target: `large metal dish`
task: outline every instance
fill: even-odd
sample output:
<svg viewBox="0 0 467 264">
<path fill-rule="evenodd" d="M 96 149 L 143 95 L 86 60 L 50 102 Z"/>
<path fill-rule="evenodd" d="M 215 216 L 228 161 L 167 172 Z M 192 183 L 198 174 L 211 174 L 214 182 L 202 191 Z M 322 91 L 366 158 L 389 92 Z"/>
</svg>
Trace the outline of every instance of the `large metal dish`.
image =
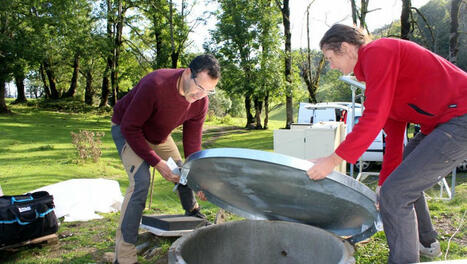
<svg viewBox="0 0 467 264">
<path fill-rule="evenodd" d="M 377 232 L 375 227 L 378 217 L 378 213 L 375 206 L 376 194 L 363 184 L 344 174 L 334 172 L 324 179 L 317 181 L 310 180 L 305 173 L 312 166 L 312 162 L 276 153 L 248 149 L 230 148 L 219 148 L 196 152 L 189 156 L 182 169 L 182 177 L 187 177 L 188 184 L 194 191 L 203 191 L 210 202 L 233 213 L 248 219 L 263 220 L 279 220 L 303 223 L 325 229 L 337 235 L 349 237 L 352 244 L 368 237 Z"/>
</svg>

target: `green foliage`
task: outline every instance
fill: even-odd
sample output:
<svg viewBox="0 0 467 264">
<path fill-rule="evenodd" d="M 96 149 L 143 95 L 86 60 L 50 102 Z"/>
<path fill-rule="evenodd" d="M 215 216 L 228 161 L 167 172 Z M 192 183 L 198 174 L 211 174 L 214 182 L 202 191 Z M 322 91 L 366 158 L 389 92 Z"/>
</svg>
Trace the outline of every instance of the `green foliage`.
<svg viewBox="0 0 467 264">
<path fill-rule="evenodd" d="M 218 90 L 215 95 L 213 95 L 209 97 L 209 112 L 213 114 L 220 117 L 224 116 L 228 113 L 232 106 L 232 102 L 225 92 L 219 89 Z"/>
<path fill-rule="evenodd" d="M 350 102 L 352 99 L 351 94 L 351 90 L 348 85 L 339 80 L 339 76 L 342 74 L 336 70 L 330 70 L 323 76 L 321 81 L 321 85 L 316 95 L 318 102 L 322 102 L 343 101 Z"/>
<path fill-rule="evenodd" d="M 93 107 L 85 104 L 82 101 L 71 98 L 68 98 L 64 99 L 54 100 L 42 99 L 38 100 L 35 102 L 30 104 L 34 104 L 43 109 L 59 111 L 67 112 L 82 113 L 91 112 L 96 110 L 97 109 Z"/>
<path fill-rule="evenodd" d="M 233 117 L 244 117 L 245 115 L 244 98 L 238 95 L 232 95 L 229 97 L 232 103 L 230 109 L 229 108 L 228 114 L 232 116 Z"/>
<path fill-rule="evenodd" d="M 269 90 L 272 95 L 277 94 L 283 85 L 281 70 L 282 66 L 280 46 L 280 14 L 277 8 L 269 1 L 253 1 L 238 0 L 234 1 L 219 1 L 220 9 L 217 15 L 219 21 L 213 34 L 214 41 L 209 48 L 218 53 L 222 68 L 223 77 L 219 86 L 229 94 L 258 96 L 263 98 Z"/>
<path fill-rule="evenodd" d="M 186 65 L 185 48 L 188 44 L 187 38 L 192 25 L 186 22 L 187 12 L 191 7 L 184 2 L 183 6 L 172 3 L 173 7 L 172 20 L 169 19 L 169 0 L 151 1 L 119 1 L 122 5 L 124 32 L 121 46 L 111 35 L 115 35 L 116 29 L 111 27 L 110 36 L 106 29 L 107 18 L 112 23 L 117 23 L 117 1 L 110 0 L 111 9 L 107 10 L 107 1 L 94 2 L 85 0 L 71 1 L 35 1 L 14 0 L 5 2 L 0 8 L 0 61 L 2 65 L 0 72 L 0 82 L 9 81 L 15 72 L 27 73 L 29 80 L 26 84 L 26 90 L 38 96 L 45 96 L 44 85 L 49 86 L 54 82 L 59 96 L 65 93 L 71 85 L 74 58 L 79 58 L 79 69 L 81 74 L 78 78 L 75 97 L 84 100 L 84 89 L 88 80 L 95 100 L 99 99 L 102 77 L 110 72 L 106 71 L 108 55 L 113 54 L 115 46 L 120 46 L 120 59 L 116 66 L 121 92 L 126 92 L 138 82 L 140 78 L 154 68 L 166 68 L 171 67 L 172 54 Z M 47 72 L 39 72 L 40 65 L 48 62 Z M 148 27 L 148 23 L 153 25 Z"/>
<path fill-rule="evenodd" d="M 432 51 L 445 58 L 448 58 L 449 50 L 449 40 L 451 20 L 451 1 L 443 0 L 432 0 L 419 9 L 419 10 L 425 19 L 419 14 L 413 10 L 412 11 L 415 21 L 413 31 L 409 36 L 410 40 L 414 41 Z M 467 35 L 462 33 L 466 31 L 465 25 L 467 25 L 467 14 L 466 16 L 467 5 L 461 5 L 459 13 L 459 31 L 458 45 L 459 51 L 457 55 L 457 66 L 465 71 L 467 68 Z M 375 38 L 386 37 L 400 37 L 400 22 L 399 20 L 388 26 L 378 29 L 373 33 Z"/>
<path fill-rule="evenodd" d="M 411 39 L 421 44 L 436 53 L 446 58 L 448 54 L 449 46 L 450 16 L 450 1 L 444 0 L 438 0 L 436 1 L 431 1 L 421 8 L 420 9 L 421 12 L 428 21 L 429 25 L 419 16 L 416 16 L 416 22 L 420 26 L 416 32 L 419 34 L 414 34 Z M 428 27 L 432 26 L 433 32 L 433 37 Z"/>
</svg>

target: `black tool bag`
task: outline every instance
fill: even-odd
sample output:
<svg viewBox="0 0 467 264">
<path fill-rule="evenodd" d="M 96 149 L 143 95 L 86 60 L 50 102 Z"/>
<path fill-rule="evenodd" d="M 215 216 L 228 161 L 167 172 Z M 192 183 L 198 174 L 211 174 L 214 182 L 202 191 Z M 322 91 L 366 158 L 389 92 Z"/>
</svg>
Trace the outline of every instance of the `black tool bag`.
<svg viewBox="0 0 467 264">
<path fill-rule="evenodd" d="M 58 229 L 57 219 L 54 210 L 53 196 L 48 194 L 46 191 L 38 191 L 40 192 L 29 193 L 24 195 L 10 196 L 0 196 L 0 247 L 7 245 L 25 241 L 35 238 L 55 233 Z"/>
</svg>

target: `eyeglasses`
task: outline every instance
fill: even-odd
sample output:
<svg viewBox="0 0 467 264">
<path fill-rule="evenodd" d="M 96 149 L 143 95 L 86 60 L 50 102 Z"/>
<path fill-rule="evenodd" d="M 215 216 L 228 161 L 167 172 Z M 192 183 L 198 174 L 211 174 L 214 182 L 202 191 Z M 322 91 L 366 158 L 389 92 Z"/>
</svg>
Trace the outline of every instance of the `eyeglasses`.
<svg viewBox="0 0 467 264">
<path fill-rule="evenodd" d="M 197 83 L 196 79 L 194 78 L 192 78 L 196 86 L 201 90 L 208 95 L 212 95 L 216 93 L 215 89 L 210 90 L 206 89 Z"/>
</svg>

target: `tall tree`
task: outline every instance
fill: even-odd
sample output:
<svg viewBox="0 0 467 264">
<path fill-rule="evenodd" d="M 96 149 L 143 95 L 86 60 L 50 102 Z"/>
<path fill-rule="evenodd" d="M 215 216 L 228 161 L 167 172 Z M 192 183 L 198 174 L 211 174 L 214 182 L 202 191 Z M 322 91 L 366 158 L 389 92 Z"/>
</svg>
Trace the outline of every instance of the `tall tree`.
<svg viewBox="0 0 467 264">
<path fill-rule="evenodd" d="M 283 84 L 280 72 L 282 67 L 280 52 L 280 27 L 281 19 L 279 9 L 268 0 L 249 1 L 245 0 L 222 0 L 220 4 L 220 9 L 217 14 L 218 20 L 211 45 L 206 44 L 205 48 L 218 55 L 222 68 L 223 80 L 219 87 L 226 92 L 230 98 L 242 96 L 246 115 L 246 127 L 252 129 L 267 128 L 269 98 L 280 90 Z M 265 124 L 261 124 L 261 115 L 265 113 Z"/>
<path fill-rule="evenodd" d="M 86 48 L 83 49 L 81 57 L 82 57 L 81 63 L 79 69 L 80 74 L 85 78 L 84 99 L 85 103 L 89 105 L 93 105 L 93 100 L 96 93 L 96 89 L 94 88 L 94 84 L 95 76 L 102 76 L 102 72 L 106 67 L 104 50 L 106 50 L 105 46 L 106 41 L 105 36 L 98 34 L 91 34 L 84 40 L 86 44 L 87 42 Z"/>
<path fill-rule="evenodd" d="M 5 101 L 5 96 L 6 92 L 5 85 L 5 81 L 3 81 L 0 77 L 0 114 L 9 113 L 11 112 L 8 108 Z"/>
<path fill-rule="evenodd" d="M 258 39 L 258 43 L 260 46 L 260 53 L 258 56 L 259 67 L 256 67 L 256 80 L 254 100 L 255 110 L 255 119 L 256 123 L 255 128 L 260 129 L 260 128 L 267 129 L 268 127 L 269 113 L 269 100 L 279 93 L 280 89 L 283 85 L 283 79 L 281 73 L 283 66 L 281 62 L 281 51 L 280 47 L 281 41 L 281 37 L 279 25 L 281 24 L 281 15 L 275 4 L 267 0 L 261 0 L 257 2 L 262 13 L 259 19 L 259 23 L 258 28 L 259 32 Z M 261 116 L 264 110 L 264 122 L 261 126 Z"/>
<path fill-rule="evenodd" d="M 350 0 L 351 8 L 352 19 L 353 25 L 357 26 L 358 20 L 358 12 L 355 0 Z"/>
<path fill-rule="evenodd" d="M 116 20 L 116 30 L 113 51 L 113 61 L 111 75 L 111 83 L 112 91 L 111 104 L 114 105 L 116 104 L 119 91 L 119 67 L 120 55 L 123 41 L 122 38 L 125 15 L 126 12 L 130 6 L 128 3 L 124 8 L 122 1 L 124 0 L 116 0 L 117 11 Z"/>
<path fill-rule="evenodd" d="M 47 82 L 46 76 L 43 65 L 41 62 L 39 68 L 39 73 L 43 84 L 43 88 L 45 93 L 45 98 L 51 98 L 51 94 L 50 89 Z"/>
<path fill-rule="evenodd" d="M 59 98 L 59 94 L 57 89 L 56 86 L 56 79 L 55 74 L 51 66 L 50 59 L 49 57 L 46 57 L 42 63 L 44 69 L 46 73 L 49 84 L 49 87 L 51 94 L 50 98 L 53 99 L 57 99 Z"/>
<path fill-rule="evenodd" d="M 79 53 L 76 53 L 74 57 L 73 66 L 73 70 L 72 77 L 68 91 L 63 94 L 62 97 L 64 98 L 69 97 L 73 97 L 76 91 L 78 85 L 79 67 L 79 63 L 80 57 Z"/>
<path fill-rule="evenodd" d="M 290 17 L 289 0 L 281 0 L 283 1 L 276 0 L 277 5 L 281 11 L 282 15 L 284 30 L 285 43 L 284 52 L 285 68 L 284 70 L 286 90 L 286 124 L 285 128 L 290 128 L 290 126 L 293 122 L 293 98 L 292 73 L 291 68 L 292 70 L 291 42 Z"/>
<path fill-rule="evenodd" d="M 401 39 L 405 39 L 408 40 L 409 38 L 409 34 L 411 31 L 412 26 L 411 26 L 410 22 L 411 8 L 411 0 L 402 0 L 402 4 L 401 19 Z"/>
<path fill-rule="evenodd" d="M 66 7 L 65 12 L 59 15 L 68 14 L 72 14 L 73 18 L 68 18 L 64 17 L 63 20 L 66 20 L 66 24 L 63 27 L 63 34 L 66 39 L 65 44 L 68 49 L 65 49 L 67 56 L 66 60 L 68 65 L 72 65 L 72 70 L 69 87 L 67 91 L 63 93 L 62 97 L 73 97 L 78 89 L 78 81 L 80 69 L 80 64 L 84 52 L 88 47 L 90 43 L 89 39 L 92 33 L 93 19 L 94 19 L 91 14 L 92 10 L 91 5 L 86 1 L 79 0 L 70 2 Z"/>
<path fill-rule="evenodd" d="M 0 8 L 0 83 L 3 83 L 3 89 L 5 88 L 4 83 L 13 77 L 15 81 L 17 89 L 17 99 L 12 103 L 21 103 L 26 101 L 24 81 L 28 66 L 28 60 L 30 59 L 32 47 L 31 46 L 31 30 L 28 26 L 26 17 L 28 8 L 22 1 L 9 1 L 2 4 Z M 2 102 L 0 105 L 0 112 L 9 112 L 4 103 L 4 89 L 0 96 L 3 97 Z"/>
<path fill-rule="evenodd" d="M 109 97 L 111 93 L 111 85 L 109 85 L 109 75 L 111 75 L 112 70 L 114 66 L 113 57 L 113 51 L 114 35 L 113 26 L 114 28 L 113 11 L 112 0 L 106 0 L 106 33 L 107 39 L 106 46 L 107 50 L 105 59 L 107 63 L 105 69 L 103 73 L 101 91 L 101 99 L 98 107 L 104 107 L 108 105 L 109 101 Z"/>
<path fill-rule="evenodd" d="M 15 80 L 20 84 L 24 81 L 24 70 L 23 72 L 23 76 L 20 76 L 20 70 L 23 70 L 24 62 L 22 50 L 25 43 L 23 35 L 19 33 L 23 30 L 23 26 L 18 16 L 17 12 L 11 12 L 11 10 L 15 10 L 19 5 L 15 2 L 5 2 L 0 5 L 0 113 L 9 113 L 10 111 L 6 105 L 5 100 L 5 94 L 6 92 L 5 83 L 11 80 L 11 78 L 16 72 Z M 17 102 L 25 101 L 26 99 L 24 95 L 24 85 L 20 85 L 19 89 L 19 99 Z"/>
<path fill-rule="evenodd" d="M 459 31 L 458 33 L 459 23 L 459 12 L 462 0 L 452 0 L 451 5 L 451 21 L 449 45 L 449 53 L 448 58 L 452 63 L 457 64 L 458 43 L 458 39 Z"/>
<path fill-rule="evenodd" d="M 10 71 L 9 66 L 11 59 L 11 54 L 10 49 L 12 45 L 11 41 L 12 29 L 11 30 L 12 24 L 9 10 L 11 7 L 11 2 L 5 2 L 4 5 L 0 5 L 0 61 L 0 113 L 9 113 L 10 111 L 7 106 L 5 102 L 5 96 L 6 90 L 5 85 L 9 77 Z"/>
<path fill-rule="evenodd" d="M 369 0 L 361 0 L 360 13 L 359 19 L 360 23 L 359 27 L 366 29 L 368 33 L 368 28 L 366 22 L 366 16 L 369 12 L 368 10 L 368 6 Z"/>
<path fill-rule="evenodd" d="M 256 2 L 245 0 L 221 0 L 219 2 L 222 12 L 219 13 L 218 18 L 219 21 L 216 26 L 216 29 L 213 35 L 217 43 L 221 46 L 220 51 L 229 63 L 234 63 L 233 67 L 238 67 L 241 71 L 242 78 L 238 79 L 240 85 L 230 87 L 232 90 L 226 92 L 231 93 L 243 94 L 244 98 L 245 110 L 247 118 L 246 128 L 254 128 L 255 121 L 251 111 L 252 106 L 251 101 L 254 94 L 254 70 L 257 63 L 256 53 L 258 48 L 257 42 L 258 30 L 257 32 L 258 14 L 256 7 Z"/>
<path fill-rule="evenodd" d="M 191 30 L 185 22 L 185 18 L 188 14 L 187 8 L 188 6 L 186 1 L 182 0 L 181 3 L 180 11 L 176 13 L 172 0 L 170 0 L 169 5 L 170 10 L 169 15 L 169 20 L 171 40 L 171 68 L 177 68 L 178 64 L 179 58 L 185 47 L 185 43 L 188 39 L 188 35 Z M 192 26 L 196 26 L 196 23 Z"/>
<path fill-rule="evenodd" d="M 411 0 L 402 0 L 403 6 L 402 4 L 401 18 L 400 39 L 407 39 L 414 40 L 414 31 L 417 26 L 420 31 L 429 30 L 431 37 L 431 42 L 427 41 L 423 33 L 422 35 L 426 42 L 426 45 L 431 46 L 430 49 L 434 51 L 436 49 L 435 46 L 436 45 L 432 27 L 431 26 L 426 18 L 422 12 L 418 9 L 412 6 Z M 414 16 L 415 12 L 423 21 L 424 25 L 422 26 L 420 22 Z"/>
<path fill-rule="evenodd" d="M 57 99 L 61 95 L 65 97 L 69 97 L 73 96 L 78 86 L 78 78 L 79 62 L 81 51 L 87 44 L 84 40 L 84 36 L 90 32 L 90 20 L 91 4 L 86 0 L 66 1 L 54 0 L 48 1 L 41 0 L 37 1 L 25 1 L 27 9 L 26 15 L 23 15 L 23 20 L 30 29 L 31 43 L 28 50 L 34 51 L 29 58 L 29 64 L 41 74 L 43 82 L 43 88 L 47 97 L 51 99 Z"/>
<path fill-rule="evenodd" d="M 366 18 L 367 14 L 374 11 L 380 9 L 378 8 L 372 10 L 368 10 L 369 0 L 361 0 L 360 2 L 360 6 L 358 7 L 355 1 L 356 0 L 350 0 L 351 8 L 352 20 L 354 25 L 366 30 L 369 33 L 368 27 L 366 23 Z"/>
<path fill-rule="evenodd" d="M 324 56 L 321 54 L 319 62 L 315 67 L 311 57 L 312 53 L 310 45 L 310 29 L 311 27 L 310 22 L 309 13 L 311 6 L 314 2 L 314 0 L 309 3 L 307 7 L 306 15 L 307 21 L 307 39 L 306 62 L 302 65 L 301 70 L 302 75 L 308 90 L 309 94 L 309 102 L 313 103 L 317 103 L 316 94 L 319 85 L 320 75 L 324 66 Z M 317 68 L 315 70 L 313 74 L 313 68 Z"/>
<path fill-rule="evenodd" d="M 108 48 L 106 57 L 107 65 L 103 75 L 101 99 L 99 106 L 113 105 L 117 102 L 119 90 L 119 68 L 120 54 L 123 42 L 123 28 L 126 22 L 126 13 L 129 8 L 133 7 L 133 3 L 131 1 L 119 0 L 106 0 L 106 23 L 107 48 Z M 108 81 L 110 76 L 110 82 Z"/>
<path fill-rule="evenodd" d="M 145 41 L 147 46 L 154 54 L 154 58 L 152 62 L 152 68 L 154 69 L 167 68 L 171 66 L 170 57 L 171 48 L 170 39 L 170 28 L 168 20 L 169 6 L 167 0 L 144 0 L 143 2 L 139 7 L 142 11 L 143 15 L 148 19 L 151 26 L 147 29 L 150 31 L 146 34 L 141 34 L 137 29 L 133 30 L 137 35 L 139 39 Z"/>
<path fill-rule="evenodd" d="M 25 84 L 24 86 L 25 76 L 24 69 L 23 67 L 18 65 L 16 70 L 14 72 L 14 77 L 17 90 L 17 99 L 12 103 L 23 103 L 27 102 L 27 100 L 25 94 Z"/>
</svg>

